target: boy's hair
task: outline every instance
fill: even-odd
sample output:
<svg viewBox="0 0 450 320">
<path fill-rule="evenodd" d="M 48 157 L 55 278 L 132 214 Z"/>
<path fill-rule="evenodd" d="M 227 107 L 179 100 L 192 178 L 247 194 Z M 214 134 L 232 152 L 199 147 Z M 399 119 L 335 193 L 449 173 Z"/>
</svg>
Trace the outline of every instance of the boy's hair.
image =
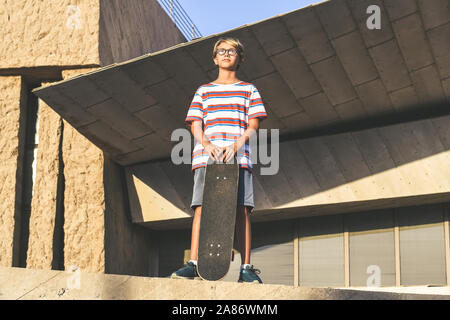
<svg viewBox="0 0 450 320">
<path fill-rule="evenodd" d="M 237 51 L 239 58 L 239 62 L 236 68 L 236 70 L 238 69 L 241 63 L 244 59 L 245 58 L 244 47 L 242 43 L 237 38 L 227 37 L 226 38 L 222 37 L 216 41 L 216 42 L 214 46 L 212 57 L 215 58 L 217 53 L 217 47 L 223 42 L 225 42 L 234 47 Z"/>
</svg>

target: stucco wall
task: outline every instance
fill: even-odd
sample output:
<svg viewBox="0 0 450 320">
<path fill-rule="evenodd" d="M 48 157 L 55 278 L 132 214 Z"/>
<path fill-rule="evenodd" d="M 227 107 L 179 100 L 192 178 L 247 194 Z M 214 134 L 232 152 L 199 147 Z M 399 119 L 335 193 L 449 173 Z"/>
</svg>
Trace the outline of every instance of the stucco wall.
<svg viewBox="0 0 450 320">
<path fill-rule="evenodd" d="M 185 38 L 156 1 L 134 0 L 18 0 L 11 1 L 0 0 L 0 21 L 2 25 L 0 36 L 3 40 L 0 44 L 0 68 L 18 68 L 44 66 L 82 66 L 105 65 L 126 60 L 148 53 L 158 51 L 185 41 Z"/>
<path fill-rule="evenodd" d="M 38 116 L 39 122 L 34 185 L 31 180 L 31 158 L 25 158 L 25 130 L 30 130 L 30 145 L 33 138 L 33 123 L 27 123 L 28 101 L 37 97 L 28 100 L 33 85 L 42 81 L 42 86 L 56 80 L 60 72 L 63 80 L 92 70 L 101 65 L 118 62 L 151 52 L 158 51 L 186 40 L 156 1 L 136 0 L 125 1 L 107 0 L 0 0 L 0 37 L 4 40 L 0 45 L 0 74 L 9 74 L 0 78 L 0 183 L 0 266 L 23 266 L 40 269 L 60 269 L 75 266 L 86 272 L 105 272 L 140 275 L 157 274 L 157 242 L 149 230 L 133 224 L 129 218 L 126 190 L 123 186 L 123 168 L 104 156 L 103 152 L 83 136 L 43 101 L 39 101 Z M 25 216 L 23 200 L 27 199 Z M 27 154 L 32 155 L 32 144 Z M 33 84 L 26 83 L 31 78 Z M 34 194 L 28 199 L 32 189 Z"/>
<path fill-rule="evenodd" d="M 30 232 L 29 236 L 27 258 L 27 267 L 42 269 L 51 269 L 53 258 L 53 240 L 55 229 L 55 222 L 57 210 L 58 182 L 60 151 L 60 141 L 62 133 L 61 120 L 59 115 L 55 112 L 40 99 L 38 114 L 38 139 L 37 143 L 38 147 L 36 157 L 36 176 L 33 188 L 33 194 L 29 227 Z"/>
<path fill-rule="evenodd" d="M 18 242 L 20 237 L 20 219 L 15 220 L 16 213 L 21 210 L 20 196 L 22 183 L 21 166 L 23 155 L 21 148 L 23 144 L 23 132 L 19 130 L 20 124 L 24 116 L 21 112 L 21 104 L 27 103 L 23 95 L 24 91 L 22 80 L 20 76 L 4 77 L 0 76 L 0 164 L 0 257 L 0 266 L 12 266 L 17 263 L 17 255 L 12 251 L 17 249 Z"/>
<path fill-rule="evenodd" d="M 99 63 L 98 43 L 99 35 L 99 15 L 100 5 L 99 0 L 16 0 L 13 1 L 0 0 L 0 19 L 2 26 L 0 30 L 0 36 L 3 40 L 0 44 L 0 68 L 18 68 L 25 67 L 48 66 L 87 65 Z"/>
<path fill-rule="evenodd" d="M 33 195 L 26 268 L 47 269 L 77 267 L 85 272 L 99 272 L 138 275 L 157 274 L 157 247 L 150 231 L 142 226 L 134 225 L 129 217 L 127 195 L 124 186 L 123 168 L 105 156 L 102 151 L 83 136 L 42 101 L 40 101 L 39 113 L 39 138 L 36 162 L 36 177 Z M 62 76 L 67 79 L 94 69 L 63 70 Z M 58 206 L 59 201 L 63 201 L 63 207 Z M 64 182 L 57 181 L 61 175 Z"/>
</svg>

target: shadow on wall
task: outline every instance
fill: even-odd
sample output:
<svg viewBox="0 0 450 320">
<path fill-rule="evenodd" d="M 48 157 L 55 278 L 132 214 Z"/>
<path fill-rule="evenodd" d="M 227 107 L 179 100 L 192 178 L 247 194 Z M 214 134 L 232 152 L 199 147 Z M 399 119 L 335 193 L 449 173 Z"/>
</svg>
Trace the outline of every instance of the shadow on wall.
<svg viewBox="0 0 450 320">
<path fill-rule="evenodd" d="M 260 175 L 260 164 L 254 164 L 255 210 L 268 210 L 319 194 L 368 177 L 447 152 L 450 147 L 450 133 L 447 128 L 450 122 L 448 104 L 436 104 L 414 109 L 408 108 L 409 112 L 377 117 L 369 121 L 361 121 L 349 123 L 344 127 L 335 127 L 309 133 L 296 136 L 286 136 L 279 145 L 279 172 L 274 175 Z M 157 217 L 156 211 L 161 212 L 155 220 L 164 220 L 165 214 L 169 214 L 166 219 L 178 218 L 176 214 L 171 217 L 172 211 L 178 211 L 180 218 L 183 214 L 192 215 L 189 207 L 192 195 L 192 175 L 188 165 L 175 165 L 169 160 L 157 161 L 128 167 L 131 172 L 141 181 L 141 185 L 160 197 L 159 203 L 164 203 L 164 209 L 151 212 L 143 212 L 146 208 L 142 207 L 134 183 L 128 183 L 133 217 L 137 222 L 145 222 L 144 217 Z M 399 189 L 404 187 L 387 174 L 387 185 L 395 184 Z M 433 165 L 430 169 L 430 179 L 439 169 Z M 384 192 L 382 186 L 376 186 L 375 192 Z M 392 196 L 400 196 L 394 192 Z M 349 195 L 348 202 L 353 199 Z"/>
<path fill-rule="evenodd" d="M 193 213 L 190 204 L 192 199 L 193 179 L 193 175 L 190 165 L 175 165 L 169 160 L 164 161 L 153 161 L 148 163 L 126 167 L 125 172 L 131 210 L 131 217 L 133 222 L 145 222 L 150 215 L 153 220 L 165 220 L 179 218 L 190 218 Z"/>
<path fill-rule="evenodd" d="M 156 276 L 158 272 L 157 264 L 158 260 L 158 247 L 157 232 L 132 223 L 130 216 L 126 189 L 125 184 L 124 169 L 105 155 L 104 166 L 105 214 L 105 273 L 134 275 L 139 276 Z"/>
</svg>

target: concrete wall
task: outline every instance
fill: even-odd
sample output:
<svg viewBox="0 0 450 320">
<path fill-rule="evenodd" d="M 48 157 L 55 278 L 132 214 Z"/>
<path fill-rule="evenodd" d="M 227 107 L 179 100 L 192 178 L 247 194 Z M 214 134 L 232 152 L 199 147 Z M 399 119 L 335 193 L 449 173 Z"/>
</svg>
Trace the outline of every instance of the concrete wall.
<svg viewBox="0 0 450 320">
<path fill-rule="evenodd" d="M 104 66 L 117 62 L 119 62 L 151 52 L 155 52 L 177 44 L 187 40 L 185 38 L 162 8 L 157 1 L 127 0 L 128 1 L 116 0 L 100 0 L 99 45 L 100 65 Z"/>
<path fill-rule="evenodd" d="M 297 215 L 344 212 L 350 210 L 363 210 L 416 204 L 415 199 L 422 201 L 448 201 L 450 197 L 450 130 L 450 116 L 434 118 L 338 134 L 280 142 L 279 172 L 275 175 L 261 175 L 257 165 L 254 169 L 255 209 L 254 216 L 270 216 L 274 219 L 292 218 Z M 192 212 L 190 208 L 193 180 L 189 165 L 174 166 L 170 159 L 162 162 L 154 162 L 126 167 L 133 221 L 155 227 L 162 226 L 164 221 L 168 219 L 166 227 L 177 221 L 186 221 Z"/>
</svg>

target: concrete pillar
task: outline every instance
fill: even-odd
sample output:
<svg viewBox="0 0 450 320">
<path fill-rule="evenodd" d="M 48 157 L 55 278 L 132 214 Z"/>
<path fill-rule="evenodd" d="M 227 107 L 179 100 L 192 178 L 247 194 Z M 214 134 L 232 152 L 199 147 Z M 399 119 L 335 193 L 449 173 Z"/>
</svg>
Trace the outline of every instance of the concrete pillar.
<svg viewBox="0 0 450 320">
<path fill-rule="evenodd" d="M 23 82 L 21 76 L 0 76 L 0 164 L 0 266 L 18 266 L 19 262 L 21 227 L 22 197 L 23 178 L 22 174 L 23 170 L 25 134 L 22 124 L 26 121 L 26 105 L 27 101 L 26 86 Z"/>
<path fill-rule="evenodd" d="M 61 209 L 58 213 L 58 197 L 63 196 L 58 191 L 58 178 L 61 172 L 60 165 L 61 157 L 60 148 L 60 144 L 62 136 L 62 118 L 40 99 L 38 108 L 37 151 L 35 162 L 35 176 L 33 190 L 33 196 L 31 206 L 31 214 L 29 226 L 29 235 L 27 255 L 27 267 L 37 269 L 51 269 L 52 265 L 60 264 L 57 260 L 61 260 L 61 254 L 62 248 L 55 242 L 57 237 L 60 235 L 56 218 L 62 215 Z"/>
</svg>

